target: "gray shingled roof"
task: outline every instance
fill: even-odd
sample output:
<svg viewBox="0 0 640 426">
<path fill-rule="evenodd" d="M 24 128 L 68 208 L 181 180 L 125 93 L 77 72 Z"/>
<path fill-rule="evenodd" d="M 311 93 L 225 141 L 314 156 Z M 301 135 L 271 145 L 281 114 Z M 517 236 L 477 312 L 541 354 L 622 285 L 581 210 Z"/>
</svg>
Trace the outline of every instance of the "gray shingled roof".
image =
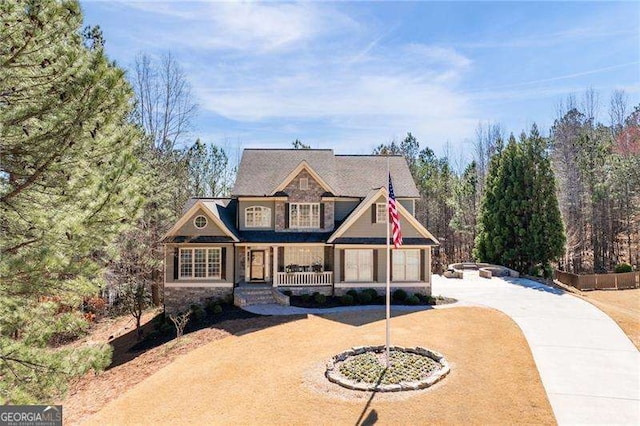
<svg viewBox="0 0 640 426">
<path fill-rule="evenodd" d="M 334 155 L 333 150 L 257 149 L 244 149 L 233 191 L 232 196 L 270 196 L 282 182 L 304 159 L 335 192 L 337 196 L 365 197 L 371 189 L 387 186 L 387 157 L 372 155 Z M 402 156 L 390 156 L 389 163 L 396 197 L 419 197 L 419 193 L 413 180 L 406 162 Z"/>
</svg>

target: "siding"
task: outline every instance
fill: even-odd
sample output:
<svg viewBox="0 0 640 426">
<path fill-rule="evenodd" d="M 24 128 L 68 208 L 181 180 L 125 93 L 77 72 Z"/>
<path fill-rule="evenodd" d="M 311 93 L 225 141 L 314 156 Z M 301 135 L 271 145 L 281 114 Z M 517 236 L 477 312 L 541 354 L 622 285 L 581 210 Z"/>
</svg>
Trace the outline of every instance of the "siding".
<svg viewBox="0 0 640 426">
<path fill-rule="evenodd" d="M 188 236 L 227 236 L 214 222 L 212 218 L 208 215 L 200 208 L 195 214 L 191 216 L 183 226 L 175 232 L 175 235 Z M 205 216 L 207 219 L 207 225 L 202 229 L 196 228 L 193 222 L 196 217 L 201 215 Z"/>
<path fill-rule="evenodd" d="M 264 201 L 239 201 L 238 206 L 238 212 L 239 230 L 253 230 L 268 229 L 273 230 L 274 228 L 275 218 L 276 214 L 275 209 L 275 202 L 266 200 Z M 271 223 L 269 228 L 246 228 L 245 219 L 245 208 L 252 206 L 258 206 L 265 207 L 271 209 Z"/>
<path fill-rule="evenodd" d="M 371 223 L 371 206 L 361 216 L 358 220 L 349 227 L 341 237 L 343 238 L 356 237 L 373 237 L 382 238 L 386 237 L 386 223 Z M 405 218 L 401 216 L 400 219 L 402 233 L 403 237 L 423 237 Z M 376 202 L 385 202 L 384 197 L 382 197 Z"/>
</svg>

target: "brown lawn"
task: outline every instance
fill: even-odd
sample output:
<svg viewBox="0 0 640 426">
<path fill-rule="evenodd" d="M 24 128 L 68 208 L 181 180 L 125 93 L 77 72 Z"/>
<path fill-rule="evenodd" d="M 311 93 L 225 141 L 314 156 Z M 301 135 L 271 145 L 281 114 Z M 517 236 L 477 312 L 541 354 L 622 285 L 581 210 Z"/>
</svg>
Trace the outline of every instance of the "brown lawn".
<svg viewBox="0 0 640 426">
<path fill-rule="evenodd" d="M 602 310 L 614 320 L 631 340 L 640 351 L 640 289 L 630 289 L 628 290 L 603 290 L 579 292 L 579 296 L 588 301 Z"/>
<path fill-rule="evenodd" d="M 351 313 L 323 317 L 312 316 L 273 326 L 259 326 L 252 331 L 232 333 L 229 337 L 211 342 L 175 359 L 168 365 L 110 403 L 89 420 L 89 424 L 348 424 L 379 422 L 383 424 L 478 424 L 533 423 L 554 424 L 555 420 L 526 341 L 517 325 L 499 311 L 473 307 L 432 310 L 397 316 L 392 319 L 392 339 L 395 344 L 408 346 L 421 345 L 444 353 L 452 366 L 452 371 L 444 380 L 428 390 L 397 394 L 378 394 L 348 391 L 323 379 L 323 363 L 334 354 L 354 345 L 380 344 L 384 335 L 383 312 Z"/>
<path fill-rule="evenodd" d="M 204 328 L 185 335 L 179 345 L 174 341 L 146 350 L 133 351 L 129 349 L 137 343 L 134 320 L 130 317 L 125 316 L 113 319 L 107 318 L 96 325 L 87 338 L 73 344 L 80 344 L 87 341 L 108 342 L 114 347 L 112 367 L 97 375 L 91 373 L 71 384 L 65 399 L 58 402 L 64 406 L 64 423 L 68 425 L 79 424 L 98 411 L 108 403 L 147 378 L 180 356 L 210 342 L 253 329 L 267 327 L 285 322 L 291 319 L 279 317 L 262 317 L 220 322 L 213 328 Z M 148 311 L 143 317 L 143 328 L 147 334 L 154 328 L 149 321 L 160 311 Z"/>
</svg>

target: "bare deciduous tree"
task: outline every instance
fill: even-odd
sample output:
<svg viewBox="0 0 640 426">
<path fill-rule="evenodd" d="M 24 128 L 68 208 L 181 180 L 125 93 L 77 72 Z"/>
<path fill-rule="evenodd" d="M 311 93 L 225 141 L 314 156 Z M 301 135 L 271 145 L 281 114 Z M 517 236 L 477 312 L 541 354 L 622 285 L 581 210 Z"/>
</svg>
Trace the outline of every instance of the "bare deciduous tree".
<svg viewBox="0 0 640 426">
<path fill-rule="evenodd" d="M 155 148 L 162 152 L 170 152 L 186 142 L 197 108 L 191 92 L 191 87 L 181 67 L 169 52 L 156 61 L 146 54 L 141 54 L 136 58 L 134 68 L 133 85 L 137 101 L 135 111 L 135 118 L 145 130 Z"/>
<path fill-rule="evenodd" d="M 173 323 L 176 329 L 176 337 L 178 341 L 180 340 L 183 335 L 185 327 L 188 323 L 189 318 L 191 314 L 191 310 L 189 310 L 180 314 L 170 314 L 169 317 Z"/>
</svg>

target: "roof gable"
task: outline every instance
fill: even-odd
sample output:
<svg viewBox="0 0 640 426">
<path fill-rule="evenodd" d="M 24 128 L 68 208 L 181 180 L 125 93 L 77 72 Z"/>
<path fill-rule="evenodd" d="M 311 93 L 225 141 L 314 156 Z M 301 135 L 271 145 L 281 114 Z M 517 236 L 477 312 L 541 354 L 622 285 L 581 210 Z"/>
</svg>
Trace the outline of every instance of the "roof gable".
<svg viewBox="0 0 640 426">
<path fill-rule="evenodd" d="M 280 191 L 284 190 L 287 186 L 293 180 L 305 169 L 311 177 L 326 191 L 332 193 L 334 192 L 333 188 L 323 180 L 321 176 L 308 164 L 306 160 L 303 160 L 294 168 L 280 184 L 276 187 L 271 195 L 273 195 Z"/>
<path fill-rule="evenodd" d="M 286 181 L 294 178 L 296 174 L 287 165 L 296 164 L 298 168 L 304 162 L 307 168 L 314 171 L 318 176 L 317 181 L 322 180 L 324 186 L 333 189 L 329 191 L 337 196 L 365 197 L 370 191 L 387 185 L 387 162 L 394 181 L 395 194 L 399 198 L 418 198 L 420 194 L 416 187 L 404 157 L 400 156 L 354 155 L 334 155 L 333 150 L 258 149 L 244 149 L 232 195 L 237 197 L 244 196 L 270 196 L 277 192 L 279 187 L 286 185 Z"/>
<path fill-rule="evenodd" d="M 369 212 L 372 205 L 384 199 L 385 203 L 388 192 L 386 188 L 382 187 L 377 190 L 372 190 L 336 230 L 327 241 L 329 243 L 335 242 L 335 240 L 346 234 L 353 225 L 360 220 L 362 216 Z M 418 236 L 430 239 L 436 244 L 439 244 L 438 240 L 405 208 L 400 203 L 396 203 L 398 212 L 401 218 L 413 227 Z"/>
<path fill-rule="evenodd" d="M 195 217 L 197 213 L 204 213 L 207 217 L 218 228 L 221 233 L 230 237 L 233 241 L 237 242 L 240 240 L 225 222 L 221 216 L 219 210 L 222 206 L 215 200 L 196 200 L 191 206 L 165 235 L 164 234 L 163 240 L 175 235 L 186 225 L 189 220 Z"/>
</svg>

